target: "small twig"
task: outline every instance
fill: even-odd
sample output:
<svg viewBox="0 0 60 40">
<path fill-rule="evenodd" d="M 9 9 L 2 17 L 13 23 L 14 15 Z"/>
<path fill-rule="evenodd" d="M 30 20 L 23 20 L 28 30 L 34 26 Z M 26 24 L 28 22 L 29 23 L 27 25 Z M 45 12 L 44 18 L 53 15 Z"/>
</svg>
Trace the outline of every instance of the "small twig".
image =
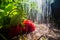
<svg viewBox="0 0 60 40">
<path fill-rule="evenodd" d="M 42 35 L 36 40 L 40 40 L 42 37 L 46 37 L 46 35 Z"/>
</svg>

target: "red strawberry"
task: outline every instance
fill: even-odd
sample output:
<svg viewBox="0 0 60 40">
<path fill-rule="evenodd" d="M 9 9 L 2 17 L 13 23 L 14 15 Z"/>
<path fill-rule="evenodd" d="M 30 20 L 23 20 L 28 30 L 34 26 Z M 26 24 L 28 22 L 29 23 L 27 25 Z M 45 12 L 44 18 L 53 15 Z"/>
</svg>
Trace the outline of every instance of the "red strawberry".
<svg viewBox="0 0 60 40">
<path fill-rule="evenodd" d="M 13 37 L 19 34 L 22 30 L 22 27 L 21 29 L 20 25 L 13 27 L 12 25 L 12 27 L 7 30 L 9 30 L 8 33 L 9 37 Z"/>
<path fill-rule="evenodd" d="M 23 27 L 22 30 L 22 34 L 25 34 L 27 31 L 26 27 Z"/>
<path fill-rule="evenodd" d="M 26 29 L 28 33 L 34 31 L 35 30 L 35 26 L 33 22 L 30 20 L 24 20 L 24 22 L 23 22 L 25 25 L 25 29 Z"/>
<path fill-rule="evenodd" d="M 17 35 L 21 32 L 24 34 L 27 33 L 29 33 L 35 30 L 35 26 L 33 22 L 29 20 L 24 20 L 23 22 L 25 26 L 23 27 L 22 28 L 21 24 L 19 24 L 16 26 L 12 26 L 12 27 L 8 29 L 8 33 L 9 37 L 13 37 Z"/>
</svg>

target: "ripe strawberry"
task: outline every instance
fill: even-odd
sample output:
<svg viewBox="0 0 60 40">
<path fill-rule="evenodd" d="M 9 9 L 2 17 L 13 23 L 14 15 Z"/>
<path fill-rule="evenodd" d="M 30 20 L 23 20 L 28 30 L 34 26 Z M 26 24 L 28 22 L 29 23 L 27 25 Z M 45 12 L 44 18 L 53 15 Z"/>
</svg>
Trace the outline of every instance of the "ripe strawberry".
<svg viewBox="0 0 60 40">
<path fill-rule="evenodd" d="M 21 29 L 20 25 L 16 26 L 13 27 L 12 25 L 12 27 L 7 30 L 9 30 L 8 33 L 9 37 L 13 37 L 18 35 L 22 30 L 22 27 Z"/>
<path fill-rule="evenodd" d="M 22 30 L 22 34 L 25 34 L 27 31 L 26 27 L 23 27 Z"/>
<path fill-rule="evenodd" d="M 24 20 L 23 24 L 24 23 L 25 24 L 25 28 L 27 33 L 33 32 L 35 29 L 35 27 L 34 23 L 30 20 Z"/>
<path fill-rule="evenodd" d="M 9 37 L 13 37 L 17 35 L 22 32 L 22 34 L 33 32 L 35 30 L 35 26 L 33 22 L 29 20 L 24 20 L 23 22 L 25 26 L 23 27 L 22 28 L 21 24 L 16 25 L 18 26 L 13 26 L 8 29 L 8 33 Z"/>
</svg>

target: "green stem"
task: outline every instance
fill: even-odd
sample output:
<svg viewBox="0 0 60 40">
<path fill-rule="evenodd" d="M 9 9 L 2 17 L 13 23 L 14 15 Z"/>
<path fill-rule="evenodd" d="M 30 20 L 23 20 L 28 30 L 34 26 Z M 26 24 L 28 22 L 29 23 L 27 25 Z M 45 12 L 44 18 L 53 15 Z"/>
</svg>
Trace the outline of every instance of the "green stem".
<svg viewBox="0 0 60 40">
<path fill-rule="evenodd" d="M 18 8 L 15 8 L 11 10 L 8 15 L 9 16 L 12 11 Z"/>
</svg>

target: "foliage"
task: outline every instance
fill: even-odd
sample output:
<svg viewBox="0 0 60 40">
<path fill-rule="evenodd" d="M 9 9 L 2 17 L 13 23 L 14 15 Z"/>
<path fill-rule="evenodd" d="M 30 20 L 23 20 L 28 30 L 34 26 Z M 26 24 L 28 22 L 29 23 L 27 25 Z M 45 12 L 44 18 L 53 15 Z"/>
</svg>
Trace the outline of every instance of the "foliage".
<svg viewBox="0 0 60 40">
<path fill-rule="evenodd" d="M 35 2 L 30 2 L 29 4 L 29 0 L 0 0 L 1 4 L 0 2 L 0 29 L 2 27 L 6 28 L 7 27 L 14 26 L 20 23 L 22 24 L 22 21 L 25 19 L 27 19 L 27 15 L 28 15 L 30 9 L 35 8 L 37 8 L 37 6 Z M 30 8 L 29 9 L 29 7 L 30 7 Z"/>
<path fill-rule="evenodd" d="M 1 9 L 0 14 L 0 29 L 2 27 L 6 28 L 4 27 L 8 27 L 12 25 L 13 26 L 18 25 L 16 24 L 21 23 L 25 18 L 26 20 L 26 14 L 24 8 L 23 10 L 24 6 L 23 8 L 24 5 L 21 3 L 18 2 L 23 0 L 0 0 L 1 4 L 0 5 L 0 11 Z"/>
</svg>

